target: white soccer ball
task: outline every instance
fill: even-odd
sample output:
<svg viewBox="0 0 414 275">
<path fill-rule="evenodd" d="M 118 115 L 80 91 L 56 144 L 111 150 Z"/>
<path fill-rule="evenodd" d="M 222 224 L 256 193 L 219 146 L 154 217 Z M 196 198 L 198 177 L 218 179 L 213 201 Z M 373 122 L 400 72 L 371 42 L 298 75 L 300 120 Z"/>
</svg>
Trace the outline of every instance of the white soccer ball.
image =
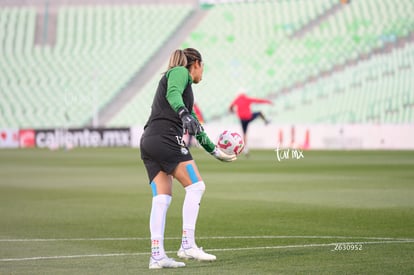
<svg viewBox="0 0 414 275">
<path fill-rule="evenodd" d="M 230 155 L 233 154 L 238 155 L 243 151 L 244 147 L 244 141 L 242 137 L 239 133 L 233 131 L 227 130 L 225 130 L 220 134 L 216 145 L 219 149 L 225 153 Z"/>
</svg>

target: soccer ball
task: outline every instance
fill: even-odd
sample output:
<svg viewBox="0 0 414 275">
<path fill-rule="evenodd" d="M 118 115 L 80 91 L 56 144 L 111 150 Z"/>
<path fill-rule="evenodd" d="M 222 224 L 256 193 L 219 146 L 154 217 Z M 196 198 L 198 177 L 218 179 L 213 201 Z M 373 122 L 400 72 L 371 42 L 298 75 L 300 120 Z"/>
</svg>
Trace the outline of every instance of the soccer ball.
<svg viewBox="0 0 414 275">
<path fill-rule="evenodd" d="M 232 154 L 238 155 L 243 151 L 244 147 L 244 141 L 242 137 L 239 133 L 227 130 L 224 130 L 219 136 L 217 143 L 217 147 L 222 151 L 227 154 L 231 155 Z"/>
</svg>

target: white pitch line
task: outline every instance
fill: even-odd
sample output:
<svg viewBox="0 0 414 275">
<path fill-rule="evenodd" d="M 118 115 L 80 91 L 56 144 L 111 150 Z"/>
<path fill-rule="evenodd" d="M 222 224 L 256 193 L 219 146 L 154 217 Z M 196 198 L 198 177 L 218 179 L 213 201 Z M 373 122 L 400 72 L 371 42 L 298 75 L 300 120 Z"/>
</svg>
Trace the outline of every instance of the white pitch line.
<svg viewBox="0 0 414 275">
<path fill-rule="evenodd" d="M 235 248 L 210 249 L 207 250 L 210 251 L 236 251 L 249 250 L 270 249 L 280 249 L 297 248 L 318 247 L 334 246 L 340 244 L 363 244 L 361 245 L 367 244 L 365 245 L 372 244 L 384 244 L 405 243 L 414 243 L 414 240 L 391 240 L 389 241 L 384 241 L 362 242 L 344 242 L 338 243 L 316 244 L 312 244 L 296 245 L 274 246 L 255 247 Z"/>
<path fill-rule="evenodd" d="M 129 237 L 127 238 L 53 238 L 47 239 L 43 238 L 27 239 L 0 239 L 0 242 L 50 242 L 71 241 L 122 241 L 143 240 L 149 240 L 149 237 Z"/>
<path fill-rule="evenodd" d="M 132 256 L 149 255 L 149 252 L 141 252 L 139 253 L 120 253 L 100 254 L 79 255 L 54 256 L 41 256 L 37 257 L 19 258 L 12 258 L 0 259 L 0 262 L 5 262 L 24 261 L 47 260 L 60 259 L 73 259 L 78 258 L 99 257 L 105 257 L 126 256 Z"/>
<path fill-rule="evenodd" d="M 373 240 L 389 240 L 410 241 L 414 240 L 414 239 L 410 238 L 403 238 L 381 237 L 367 237 L 345 236 L 279 236 L 277 235 L 273 236 L 211 236 L 199 237 L 196 239 L 350 239 Z M 47 239 L 43 238 L 25 239 L 0 239 L 0 242 L 48 242 L 71 241 L 132 241 L 136 240 L 141 241 L 148 241 L 150 237 L 127 237 L 111 238 L 53 238 Z M 181 239 L 181 237 L 166 237 L 165 240 L 174 240 Z"/>
<path fill-rule="evenodd" d="M 408 243 L 414 243 L 414 240 L 387 240 L 387 241 L 347 242 L 339 243 L 317 244 L 290 245 L 280 246 L 269 246 L 253 247 L 231 248 L 225 248 L 209 249 L 207 250 L 213 252 L 236 251 L 260 250 L 269 249 L 282 249 L 299 248 L 322 247 L 334 246 L 340 244 L 360 244 L 364 245 L 379 244 L 385 244 Z M 100 254 L 78 255 L 49 256 L 39 257 L 17 258 L 10 258 L 0 259 L 0 262 L 5 262 L 28 261 L 44 260 L 67 259 L 83 258 L 94 257 L 108 257 L 131 256 L 135 256 L 150 255 L 150 252 L 138 252 L 136 253 L 120 253 Z M 173 253 L 176 251 L 167 251 L 167 253 Z"/>
</svg>

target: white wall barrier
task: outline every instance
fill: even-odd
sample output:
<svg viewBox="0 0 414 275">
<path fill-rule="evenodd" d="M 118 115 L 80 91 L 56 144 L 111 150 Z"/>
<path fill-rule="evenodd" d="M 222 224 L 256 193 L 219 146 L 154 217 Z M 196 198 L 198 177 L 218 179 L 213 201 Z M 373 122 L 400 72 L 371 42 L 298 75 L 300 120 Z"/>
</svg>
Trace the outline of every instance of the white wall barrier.
<svg viewBox="0 0 414 275">
<path fill-rule="evenodd" d="M 337 150 L 369 150 L 382 149 L 387 150 L 391 149 L 414 150 L 414 124 L 396 125 L 368 125 L 364 124 L 348 125 L 265 125 L 259 121 L 250 124 L 248 129 L 247 146 L 251 148 L 273 149 L 286 147 L 306 149 Z M 218 136 L 220 132 L 226 129 L 234 130 L 241 133 L 241 127 L 237 125 L 208 124 L 203 126 L 211 138 Z"/>
<path fill-rule="evenodd" d="M 0 148 L 15 148 L 19 147 L 19 129 L 0 129 Z"/>
<path fill-rule="evenodd" d="M 299 148 L 305 150 L 311 149 L 334 150 L 414 150 L 414 124 L 396 125 L 277 125 L 263 125 L 260 121 L 250 124 L 248 133 L 247 146 L 252 149 Z M 0 129 L 0 148 L 28 148 L 32 147 L 56 149 L 61 148 L 86 147 L 139 147 L 140 138 L 143 132 L 143 127 L 138 126 L 129 128 L 97 128 L 61 129 Z M 209 137 L 215 142 L 220 133 L 225 130 L 231 130 L 241 133 L 241 129 L 238 124 L 232 125 L 212 123 L 203 125 Z"/>
</svg>

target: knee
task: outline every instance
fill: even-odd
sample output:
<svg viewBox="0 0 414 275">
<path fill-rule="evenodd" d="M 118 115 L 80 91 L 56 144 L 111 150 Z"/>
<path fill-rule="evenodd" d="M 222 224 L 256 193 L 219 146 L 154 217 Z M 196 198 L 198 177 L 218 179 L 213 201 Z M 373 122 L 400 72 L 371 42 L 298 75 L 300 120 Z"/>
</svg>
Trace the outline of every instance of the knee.
<svg viewBox="0 0 414 275">
<path fill-rule="evenodd" d="M 190 185 L 185 188 L 187 192 L 189 191 L 193 191 L 204 192 L 206 189 L 205 183 L 203 181 L 199 181 Z"/>
<path fill-rule="evenodd" d="M 206 190 L 206 187 L 204 182 L 202 181 L 199 181 L 199 182 L 192 185 L 196 185 L 197 190 L 204 191 Z"/>
</svg>

